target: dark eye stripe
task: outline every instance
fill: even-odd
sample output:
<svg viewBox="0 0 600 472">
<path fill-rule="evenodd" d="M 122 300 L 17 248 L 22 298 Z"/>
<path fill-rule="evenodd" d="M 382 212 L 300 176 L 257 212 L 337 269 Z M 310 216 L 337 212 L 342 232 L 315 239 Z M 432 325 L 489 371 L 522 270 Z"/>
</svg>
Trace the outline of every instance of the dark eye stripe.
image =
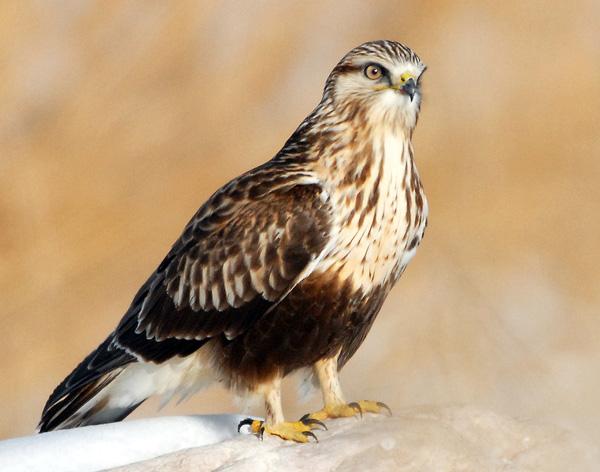
<svg viewBox="0 0 600 472">
<path fill-rule="evenodd" d="M 351 64 L 341 64 L 343 65 L 338 65 L 335 69 L 336 73 L 339 75 L 343 75 L 349 73 L 360 71 L 363 67 Z"/>
</svg>

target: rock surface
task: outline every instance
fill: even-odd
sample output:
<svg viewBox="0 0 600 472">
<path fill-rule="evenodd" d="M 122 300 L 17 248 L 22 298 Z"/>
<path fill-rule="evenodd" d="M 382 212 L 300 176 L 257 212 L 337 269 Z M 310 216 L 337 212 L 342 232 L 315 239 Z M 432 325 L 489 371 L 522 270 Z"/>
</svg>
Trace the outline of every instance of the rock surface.
<svg viewBox="0 0 600 472">
<path fill-rule="evenodd" d="M 121 472 L 228 470 L 226 471 L 337 471 L 453 471 L 591 471 L 600 468 L 600 457 L 597 450 L 561 428 L 510 418 L 472 407 L 449 407 L 439 408 L 423 407 L 396 413 L 392 418 L 371 416 L 361 419 L 342 419 L 329 422 L 329 431 L 318 432 L 319 443 L 303 444 L 285 443 L 276 438 L 266 437 L 262 442 L 251 436 L 241 436 L 215 444 L 181 451 L 111 470 Z"/>
</svg>

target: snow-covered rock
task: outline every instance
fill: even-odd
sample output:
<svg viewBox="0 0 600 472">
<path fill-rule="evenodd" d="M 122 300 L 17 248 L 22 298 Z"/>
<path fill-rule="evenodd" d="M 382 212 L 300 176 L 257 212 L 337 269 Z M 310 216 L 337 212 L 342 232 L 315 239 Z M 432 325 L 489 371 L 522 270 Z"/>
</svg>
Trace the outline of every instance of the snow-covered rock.
<svg viewBox="0 0 600 472">
<path fill-rule="evenodd" d="M 454 407 L 438 408 L 425 407 L 401 412 L 391 417 L 373 417 L 330 421 L 328 432 L 318 431 L 319 443 L 303 444 L 285 443 L 276 438 L 266 438 L 262 442 L 253 437 L 241 437 L 208 446 L 187 450 L 117 469 L 111 472 L 157 472 L 226 470 L 231 471 L 355 471 L 484 472 L 493 471 L 514 472 L 518 471 L 553 472 L 575 471 L 582 472 L 600 470 L 600 458 L 592 446 L 585 444 L 564 429 L 513 419 L 471 407 Z"/>
<path fill-rule="evenodd" d="M 296 444 L 265 436 L 263 442 L 250 435 L 238 435 L 236 429 L 240 416 L 224 415 L 154 418 L 50 433 L 0 442 L 0 471 L 95 471 L 126 464 L 111 471 L 116 472 L 240 470 L 271 471 L 380 471 L 525 471 L 600 471 L 600 456 L 598 450 L 564 429 L 524 420 L 518 420 L 472 407 L 415 407 L 396 413 L 393 417 L 369 416 L 328 421 L 329 431 L 316 431 L 320 443 Z"/>
</svg>

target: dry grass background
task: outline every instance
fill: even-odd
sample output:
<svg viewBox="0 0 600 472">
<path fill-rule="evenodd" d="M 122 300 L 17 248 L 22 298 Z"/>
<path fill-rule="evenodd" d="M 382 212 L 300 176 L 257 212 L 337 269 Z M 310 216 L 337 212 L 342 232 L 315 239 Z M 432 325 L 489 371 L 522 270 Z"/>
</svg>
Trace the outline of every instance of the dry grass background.
<svg viewBox="0 0 600 472">
<path fill-rule="evenodd" d="M 593 1 L 344 1 L 248 2 L 22 1 L 0 2 L 0 356 L 0 438 L 31 433 L 50 390 L 114 327 L 138 287 L 158 263 L 198 205 L 229 178 L 271 157 L 319 98 L 327 72 L 346 51 L 365 40 L 391 37 L 412 46 L 429 66 L 421 119 L 415 137 L 416 156 L 431 204 L 430 228 L 417 257 L 389 298 L 367 341 L 342 374 L 348 397 L 385 399 L 395 409 L 418 404 L 469 403 L 517 416 L 537 418 L 565 425 L 600 442 L 600 418 L 596 410 L 600 391 L 599 245 L 600 227 L 600 3 Z M 217 386 L 176 407 L 168 406 L 162 414 L 236 411 L 228 395 Z M 317 404 L 298 404 L 291 381 L 285 400 L 289 416 L 298 415 Z M 155 414 L 156 401 L 134 415 Z"/>
</svg>

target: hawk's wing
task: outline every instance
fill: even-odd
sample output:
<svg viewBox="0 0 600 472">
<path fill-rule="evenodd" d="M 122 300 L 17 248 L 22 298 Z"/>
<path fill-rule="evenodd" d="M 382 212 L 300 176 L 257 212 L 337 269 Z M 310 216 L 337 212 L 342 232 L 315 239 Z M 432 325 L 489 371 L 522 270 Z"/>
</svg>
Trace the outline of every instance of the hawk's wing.
<svg viewBox="0 0 600 472">
<path fill-rule="evenodd" d="M 119 373 L 127 365 L 139 359 L 159 363 L 174 357 L 191 354 L 210 339 L 219 336 L 231 340 L 245 331 L 252 323 L 280 301 L 304 278 L 308 276 L 326 251 L 332 239 L 332 214 L 327 195 L 315 179 L 305 175 L 291 176 L 272 167 L 265 165 L 233 181 L 212 196 L 189 223 L 164 260 L 141 288 L 115 331 L 58 386 L 48 399 L 39 426 L 40 431 L 122 419 L 143 400 L 105 412 L 92 401 Z"/>
<path fill-rule="evenodd" d="M 272 180 L 260 181 L 237 188 L 234 182 L 213 196 L 191 221 L 160 266 L 142 287 L 115 332 L 114 345 L 145 360 L 161 362 L 175 355 L 188 355 L 209 339 L 220 335 L 230 340 L 242 334 L 257 317 L 261 316 L 288 294 L 296 284 L 311 272 L 331 240 L 331 207 L 321 186 L 305 179 L 305 184 L 301 181 L 281 182 L 276 186 Z"/>
</svg>

